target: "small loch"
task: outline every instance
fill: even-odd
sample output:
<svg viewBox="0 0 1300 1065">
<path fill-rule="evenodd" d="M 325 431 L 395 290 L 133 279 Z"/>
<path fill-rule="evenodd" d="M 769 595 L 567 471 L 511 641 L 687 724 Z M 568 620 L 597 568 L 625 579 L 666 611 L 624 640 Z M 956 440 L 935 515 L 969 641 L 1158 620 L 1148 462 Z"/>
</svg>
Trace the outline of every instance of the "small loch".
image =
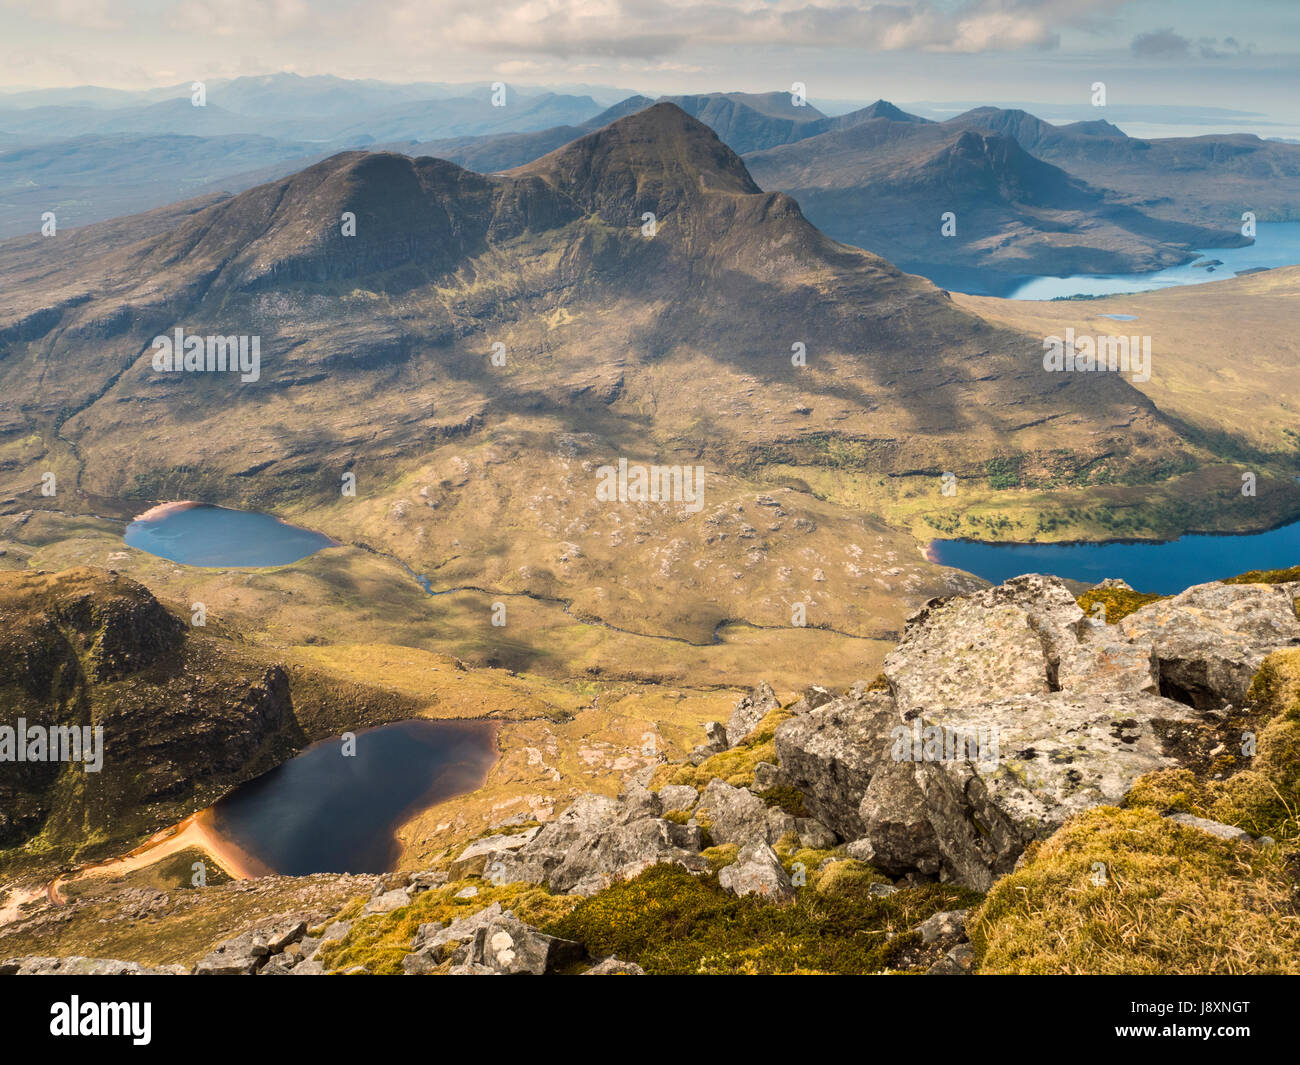
<svg viewBox="0 0 1300 1065">
<path fill-rule="evenodd" d="M 160 505 L 139 516 L 127 526 L 123 539 L 128 546 L 186 565 L 201 567 L 262 567 L 286 565 L 338 544 L 324 534 L 292 525 L 268 514 L 191 502 L 179 502 Z"/>
<path fill-rule="evenodd" d="M 479 787 L 497 757 L 495 722 L 410 720 L 356 733 L 354 754 L 346 757 L 340 737 L 318 742 L 289 761 L 234 790 L 212 807 L 212 830 L 276 874 L 295 875 L 318 873 L 378 873 L 392 870 L 401 851 L 395 831 L 419 810 Z"/>
<path fill-rule="evenodd" d="M 1300 521 L 1262 533 L 1231 535 L 1186 535 L 1172 541 L 1019 544 L 956 540 L 935 540 L 926 552 L 931 561 L 965 570 L 996 584 L 1025 573 L 1038 573 L 1092 583 L 1108 578 L 1122 578 L 1137 590 L 1172 595 L 1192 586 L 1254 570 L 1286 568 L 1300 564 Z"/>
</svg>

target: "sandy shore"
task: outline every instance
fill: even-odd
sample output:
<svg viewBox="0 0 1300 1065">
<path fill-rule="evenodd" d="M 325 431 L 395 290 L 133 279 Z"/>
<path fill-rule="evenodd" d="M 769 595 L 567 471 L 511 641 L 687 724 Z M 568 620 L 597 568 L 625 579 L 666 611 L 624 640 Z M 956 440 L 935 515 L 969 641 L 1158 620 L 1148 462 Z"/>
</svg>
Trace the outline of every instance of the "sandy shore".
<svg viewBox="0 0 1300 1065">
<path fill-rule="evenodd" d="M 192 815 L 176 825 L 160 831 L 143 844 L 119 858 L 83 868 L 54 880 L 47 888 L 50 901 L 60 905 L 66 901 L 60 889 L 64 884 L 87 877 L 103 878 L 117 876 L 146 867 L 189 848 L 200 848 L 217 866 L 233 879 L 250 879 L 267 874 L 270 870 L 230 841 L 219 836 L 212 827 L 212 812 L 205 810 Z"/>
<path fill-rule="evenodd" d="M 203 506 L 201 502 L 185 500 L 159 504 L 136 516 L 131 520 L 147 522 L 158 521 L 174 513 Z"/>
</svg>

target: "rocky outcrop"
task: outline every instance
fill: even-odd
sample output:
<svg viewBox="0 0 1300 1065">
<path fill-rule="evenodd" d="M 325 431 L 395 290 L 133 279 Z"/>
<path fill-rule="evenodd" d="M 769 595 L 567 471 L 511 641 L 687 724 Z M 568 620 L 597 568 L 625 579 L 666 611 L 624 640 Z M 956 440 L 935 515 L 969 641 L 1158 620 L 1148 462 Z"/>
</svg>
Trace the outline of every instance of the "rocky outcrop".
<svg viewBox="0 0 1300 1065">
<path fill-rule="evenodd" d="M 726 735 L 728 747 L 734 747 L 744 739 L 759 723 L 766 714 L 781 705 L 769 683 L 762 682 L 753 691 L 738 702 L 726 724 Z"/>
<path fill-rule="evenodd" d="M 689 812 L 695 807 L 699 799 L 699 792 L 693 787 L 689 785 L 666 785 L 657 792 L 664 813 L 679 812 Z"/>
<path fill-rule="evenodd" d="M 889 876 L 900 876 L 913 870 L 927 875 L 937 873 L 941 865 L 941 856 L 936 836 L 927 815 L 924 793 L 917 781 L 914 763 L 884 759 L 866 789 L 859 807 L 859 816 L 863 826 L 863 836 L 854 855 Z"/>
<path fill-rule="evenodd" d="M 471 843 L 452 864 L 447 875 L 450 880 L 458 880 L 470 876 L 482 876 L 485 870 L 504 857 L 523 848 L 533 840 L 541 830 L 540 825 L 515 835 L 495 834 Z"/>
<path fill-rule="evenodd" d="M 678 824 L 658 816 L 661 806 L 658 797 L 634 786 L 622 802 L 600 795 L 583 795 L 554 821 L 547 824 L 522 846 L 495 859 L 491 877 L 498 883 L 528 882 L 547 885 L 555 891 L 591 894 L 615 880 L 631 876 L 655 864 L 674 862 L 698 871 L 708 867 L 698 853 L 703 845 L 703 833 L 697 824 Z"/>
<path fill-rule="evenodd" d="M 762 799 L 747 789 L 734 787 L 715 777 L 707 786 L 696 808 L 696 817 L 708 826 L 709 834 L 715 844 L 732 844 L 743 845 L 756 840 L 771 843 L 777 842 L 786 832 L 795 830 L 794 819 L 782 811 L 769 809 Z"/>
<path fill-rule="evenodd" d="M 1286 586 L 1210 584 L 1149 605 L 1112 626 L 1087 618 L 1063 583 L 1051 577 L 1027 576 L 973 594 L 930 603 L 910 619 L 904 640 L 885 660 L 889 693 L 857 688 L 778 727 L 776 735 L 781 777 L 802 792 L 809 811 L 853 844 L 853 854 L 891 876 L 940 873 L 982 891 L 1011 869 L 1029 842 L 1053 833 L 1066 818 L 1094 805 L 1120 803 L 1138 777 L 1154 770 L 1185 766 L 1233 739 L 1218 709 L 1243 703 L 1251 679 L 1269 652 L 1300 643 L 1294 593 Z"/>
<path fill-rule="evenodd" d="M 468 966 L 472 974 L 544 975 L 581 960 L 586 952 L 578 943 L 544 934 L 518 920 L 507 912 L 485 922 L 475 932 L 469 943 L 458 951 L 454 959 L 457 968 Z"/>
<path fill-rule="evenodd" d="M 813 815 L 843 838 L 851 840 L 862 836 L 864 828 L 859 812 L 860 802 L 881 760 L 888 755 L 889 729 L 899 722 L 895 705 L 888 693 L 863 690 L 861 686 L 849 694 L 784 723 L 776 729 L 775 742 L 783 778 L 803 793 L 805 805 Z"/>
<path fill-rule="evenodd" d="M 1085 623 L 1084 614 L 1067 588 L 1056 578 L 1029 575 L 968 595 L 932 601 L 908 620 L 903 642 L 885 658 L 883 670 L 904 719 L 918 712 L 1000 696 L 1045 694 L 1060 687 L 1057 675 L 1061 657 L 1077 644 Z"/>
<path fill-rule="evenodd" d="M 284 924 L 247 932 L 221 943 L 195 965 L 194 975 L 252 975 L 264 966 L 274 955 L 281 954 L 290 944 L 302 939 L 307 925 L 301 920 L 293 920 Z"/>
<path fill-rule="evenodd" d="M 719 884 L 725 889 L 741 896 L 757 895 L 770 900 L 784 902 L 792 900 L 795 896 L 795 889 L 778 856 L 767 843 L 755 841 L 741 848 L 735 862 L 723 868 L 718 874 Z"/>
<path fill-rule="evenodd" d="M 1204 710 L 1227 704 L 1239 706 L 1244 701 L 1252 679 L 1266 655 L 1282 647 L 1300 646 L 1300 626 L 1295 607 L 1295 593 L 1286 586 L 1215 583 L 1195 586 L 1170 599 L 1152 603 L 1121 620 L 1116 627 L 1130 645 L 1151 645 L 1161 694 Z"/>
</svg>

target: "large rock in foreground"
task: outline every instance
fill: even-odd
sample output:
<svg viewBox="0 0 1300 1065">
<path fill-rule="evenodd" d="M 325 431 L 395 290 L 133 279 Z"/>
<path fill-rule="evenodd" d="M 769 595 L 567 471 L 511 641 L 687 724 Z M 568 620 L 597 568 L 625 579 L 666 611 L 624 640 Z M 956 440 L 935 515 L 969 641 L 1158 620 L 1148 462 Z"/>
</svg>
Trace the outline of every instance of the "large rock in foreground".
<svg viewBox="0 0 1300 1065">
<path fill-rule="evenodd" d="M 1300 620 L 1296 616 L 1294 586 L 1254 584 L 1236 585 L 1213 583 L 1191 587 L 1174 598 L 1152 603 L 1121 620 L 1117 626 L 1129 643 L 1152 646 L 1162 694 L 1203 709 L 1244 702 L 1252 679 L 1269 653 L 1288 646 L 1300 646 Z"/>
<path fill-rule="evenodd" d="M 1121 803 L 1138 777 L 1155 770 L 1203 763 L 1209 753 L 1240 738 L 1226 731 L 1224 704 L 1241 705 L 1256 671 L 1268 653 L 1300 643 L 1292 586 L 1206 584 L 1149 605 L 1112 626 L 1087 618 L 1063 583 L 1051 577 L 1027 576 L 969 595 L 930 603 L 910 619 L 904 640 L 885 660 L 889 692 L 858 688 L 781 725 L 775 734 L 782 778 L 803 792 L 808 810 L 854 845 L 856 853 L 891 875 L 941 872 L 981 891 L 1010 869 L 1029 842 L 1051 835 L 1065 819 L 1094 805 Z"/>
<path fill-rule="evenodd" d="M 900 721 L 893 698 L 886 692 L 866 691 L 860 686 L 851 693 L 777 726 L 775 742 L 783 778 L 803 793 L 805 805 L 815 818 L 849 841 L 861 836 L 864 828 L 859 812 L 860 802 L 881 760 L 889 754 L 890 729 Z"/>
<path fill-rule="evenodd" d="M 923 745 L 913 770 L 944 868 L 956 879 L 976 889 L 986 891 L 996 877 L 1009 872 L 1029 842 L 1052 835 L 1068 817 L 1093 806 L 1119 803 L 1142 774 L 1183 764 L 1186 754 L 1197 747 L 1197 734 L 1204 725 L 1196 711 L 1172 700 L 1139 692 L 1086 695 L 1058 692 L 939 711 L 920 719 L 922 736 L 943 732 L 944 756 L 930 759 Z M 972 751 L 960 752 L 957 740 L 968 736 L 983 741 Z M 948 748 L 971 756 L 947 758 Z"/>
<path fill-rule="evenodd" d="M 594 794 L 580 796 L 572 805 L 517 850 L 495 852 L 488 876 L 498 883 L 526 882 L 549 885 L 552 890 L 567 893 L 592 894 L 618 879 L 630 877 L 657 863 L 674 862 L 698 871 L 708 867 L 698 853 L 704 843 L 699 826 L 678 824 L 658 816 L 661 806 L 657 797 L 641 788 L 635 788 L 621 801 Z"/>
</svg>

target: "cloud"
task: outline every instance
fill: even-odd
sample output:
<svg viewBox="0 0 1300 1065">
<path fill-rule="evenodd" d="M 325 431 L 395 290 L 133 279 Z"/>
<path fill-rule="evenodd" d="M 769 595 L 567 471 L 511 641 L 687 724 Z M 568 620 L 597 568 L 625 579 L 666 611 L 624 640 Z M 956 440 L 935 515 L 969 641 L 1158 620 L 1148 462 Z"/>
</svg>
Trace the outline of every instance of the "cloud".
<svg viewBox="0 0 1300 1065">
<path fill-rule="evenodd" d="M 99 30 L 116 30 L 126 25 L 110 0 L 4 0 L 0 8 L 17 12 L 37 21 L 56 23 L 70 27 Z"/>
<path fill-rule="evenodd" d="M 1171 27 L 1151 31 L 1134 36 L 1130 48 L 1133 55 L 1140 58 L 1174 59 L 1188 57 L 1190 53 L 1191 41 L 1175 33 Z"/>
<path fill-rule="evenodd" d="M 453 0 L 432 12 L 425 0 L 398 0 L 394 17 L 408 27 L 439 25 L 444 39 L 479 49 L 558 55 L 660 56 L 686 46 L 787 46 L 817 48 L 850 48 L 878 52 L 906 50 L 969 53 L 1056 48 L 1061 25 L 1090 26 L 1122 0 L 964 0 L 954 5 L 917 0 L 871 3 L 825 0 L 593 0 L 579 4 L 550 0 Z"/>
<path fill-rule="evenodd" d="M 1197 44 L 1201 57 L 1207 59 L 1215 59 L 1232 58 L 1252 54 L 1254 50 L 1254 44 L 1242 45 L 1236 38 L 1229 36 L 1222 39 L 1222 43 L 1216 38 L 1205 37 L 1198 40 Z"/>
<path fill-rule="evenodd" d="M 1137 35 L 1132 41 L 1130 47 L 1134 57 L 1150 59 L 1188 59 L 1195 54 L 1204 59 L 1216 59 L 1231 58 L 1253 54 L 1254 44 L 1242 45 L 1235 37 L 1229 36 L 1223 38 L 1203 37 L 1194 42 L 1174 32 L 1173 28 L 1164 28 Z"/>
<path fill-rule="evenodd" d="M 216 36 L 379 43 L 402 53 L 421 48 L 435 63 L 439 53 L 460 49 L 511 56 L 587 57 L 661 59 L 690 46 L 852 48 L 870 52 L 913 51 L 969 53 L 1052 49 L 1058 46 L 1060 27 L 1091 27 L 1123 0 L 893 0 L 884 3 L 858 0 L 537 0 L 326 0 L 227 0 L 175 0 L 166 21 L 170 28 Z"/>
</svg>

